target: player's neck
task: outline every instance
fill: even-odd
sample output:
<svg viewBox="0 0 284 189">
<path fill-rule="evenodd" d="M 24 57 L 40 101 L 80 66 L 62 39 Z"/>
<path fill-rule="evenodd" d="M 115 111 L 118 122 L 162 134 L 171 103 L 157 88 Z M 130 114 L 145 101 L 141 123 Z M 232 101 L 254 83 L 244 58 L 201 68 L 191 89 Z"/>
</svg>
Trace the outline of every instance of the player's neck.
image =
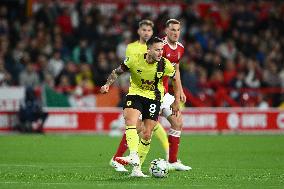
<svg viewBox="0 0 284 189">
<path fill-rule="evenodd" d="M 138 41 L 140 44 L 146 44 L 146 41 L 145 41 L 141 39 Z"/>
<path fill-rule="evenodd" d="M 176 48 L 177 44 L 177 43 L 170 40 L 168 39 L 170 38 L 166 37 L 166 40 L 169 45 L 173 48 Z"/>
</svg>

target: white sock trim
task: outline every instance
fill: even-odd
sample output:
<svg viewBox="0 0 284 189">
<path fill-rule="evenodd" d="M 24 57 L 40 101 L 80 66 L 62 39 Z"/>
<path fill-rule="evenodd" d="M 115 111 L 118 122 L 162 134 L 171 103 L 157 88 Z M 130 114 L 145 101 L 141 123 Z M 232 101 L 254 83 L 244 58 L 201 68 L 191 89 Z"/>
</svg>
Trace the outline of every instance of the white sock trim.
<svg viewBox="0 0 284 189">
<path fill-rule="evenodd" d="M 181 131 L 178 131 L 171 128 L 172 129 L 170 129 L 168 134 L 171 136 L 178 137 L 180 137 L 181 133 Z"/>
</svg>

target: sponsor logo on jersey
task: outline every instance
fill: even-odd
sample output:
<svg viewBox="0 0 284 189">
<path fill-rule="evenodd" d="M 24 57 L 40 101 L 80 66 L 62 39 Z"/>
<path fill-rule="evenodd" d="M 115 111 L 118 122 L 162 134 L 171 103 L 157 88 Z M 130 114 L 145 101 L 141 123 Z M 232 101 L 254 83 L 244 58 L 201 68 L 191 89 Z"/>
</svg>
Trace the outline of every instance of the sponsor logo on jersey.
<svg viewBox="0 0 284 189">
<path fill-rule="evenodd" d="M 163 73 L 164 72 L 157 72 L 157 77 L 160 78 L 162 77 Z"/>
</svg>

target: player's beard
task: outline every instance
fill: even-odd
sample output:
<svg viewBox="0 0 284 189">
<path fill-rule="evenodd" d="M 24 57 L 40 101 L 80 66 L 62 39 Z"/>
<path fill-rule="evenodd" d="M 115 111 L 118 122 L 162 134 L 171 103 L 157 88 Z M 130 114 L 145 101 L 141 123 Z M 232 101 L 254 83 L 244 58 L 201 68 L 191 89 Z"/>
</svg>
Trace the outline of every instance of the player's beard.
<svg viewBox="0 0 284 189">
<path fill-rule="evenodd" d="M 178 41 L 179 37 L 179 36 L 176 37 L 172 36 L 174 37 L 169 38 L 171 37 L 168 37 L 168 41 L 171 43 L 176 43 Z"/>
<path fill-rule="evenodd" d="M 178 37 L 172 37 L 174 38 L 170 41 L 173 43 L 176 43 L 178 41 Z"/>
<path fill-rule="evenodd" d="M 146 61 L 150 64 L 154 64 L 152 63 L 156 62 L 160 61 L 161 57 L 159 57 L 153 54 L 148 54 L 149 58 L 148 60 L 150 61 Z"/>
<path fill-rule="evenodd" d="M 158 57 L 159 56 L 155 57 L 155 59 L 154 60 L 158 62 L 161 60 L 162 56 Z"/>
</svg>

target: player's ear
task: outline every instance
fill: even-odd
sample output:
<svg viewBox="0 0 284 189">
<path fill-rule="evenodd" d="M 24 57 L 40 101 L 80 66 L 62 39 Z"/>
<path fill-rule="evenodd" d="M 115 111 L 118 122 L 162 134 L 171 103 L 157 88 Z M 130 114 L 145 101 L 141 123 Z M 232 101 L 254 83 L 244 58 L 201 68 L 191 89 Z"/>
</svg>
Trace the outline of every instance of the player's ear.
<svg viewBox="0 0 284 189">
<path fill-rule="evenodd" d="M 151 52 L 150 51 L 150 48 L 148 46 L 147 48 L 147 53 Z"/>
<path fill-rule="evenodd" d="M 137 33 L 140 37 L 140 28 L 137 29 Z"/>
<path fill-rule="evenodd" d="M 164 31 L 167 36 L 168 34 L 168 28 L 166 27 Z"/>
</svg>

